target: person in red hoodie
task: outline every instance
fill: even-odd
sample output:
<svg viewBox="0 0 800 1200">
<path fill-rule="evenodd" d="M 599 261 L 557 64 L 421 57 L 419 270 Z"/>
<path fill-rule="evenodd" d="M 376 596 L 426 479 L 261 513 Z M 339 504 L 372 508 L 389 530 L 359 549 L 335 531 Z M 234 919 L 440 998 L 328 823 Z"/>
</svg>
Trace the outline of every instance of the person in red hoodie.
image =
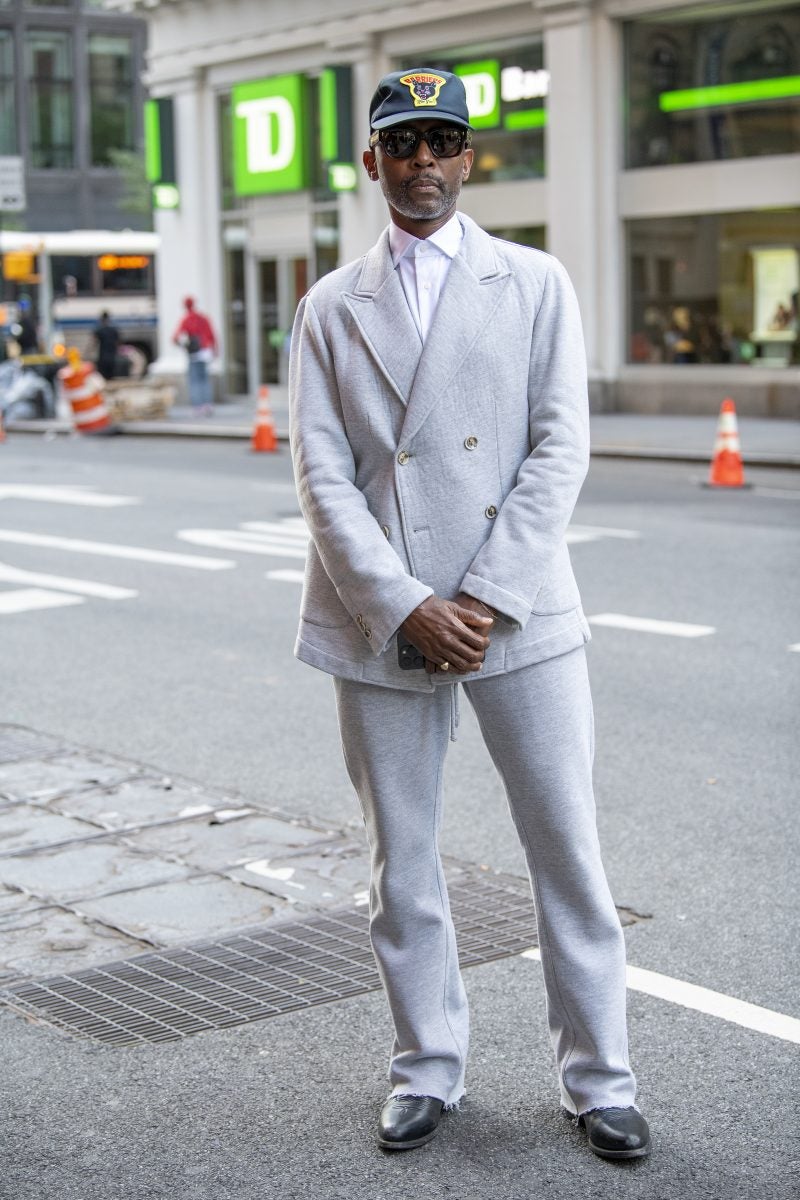
<svg viewBox="0 0 800 1200">
<path fill-rule="evenodd" d="M 217 340 L 211 323 L 205 315 L 197 311 L 193 297 L 188 297 L 184 300 L 185 314 L 178 326 L 173 337 L 173 342 L 185 348 L 189 357 L 188 387 L 190 403 L 194 409 L 208 415 L 213 414 L 212 391 L 208 368 L 217 351 Z"/>
</svg>

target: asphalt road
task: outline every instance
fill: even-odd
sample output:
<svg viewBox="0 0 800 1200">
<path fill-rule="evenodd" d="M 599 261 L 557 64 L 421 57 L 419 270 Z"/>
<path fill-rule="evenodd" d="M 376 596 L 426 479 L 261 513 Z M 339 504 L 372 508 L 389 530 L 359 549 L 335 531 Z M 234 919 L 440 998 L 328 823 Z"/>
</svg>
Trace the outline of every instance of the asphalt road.
<svg viewBox="0 0 800 1200">
<path fill-rule="evenodd" d="M 77 1043 L 4 1013 L 12 1157 L 2 1197 L 215 1197 L 544 1196 L 789 1198 L 798 1190 L 798 1149 L 785 1141 L 796 1094 L 797 1046 L 671 1001 L 630 993 L 632 1056 L 658 1148 L 649 1162 L 619 1171 L 590 1157 L 558 1111 L 542 1012 L 539 965 L 511 959 L 466 973 L 476 1022 L 469 1102 L 424 1152 L 386 1161 L 371 1145 L 388 1035 L 382 997 L 369 996 L 172 1046 L 119 1051 Z M 751 470 L 748 492 L 709 492 L 689 465 L 595 461 L 574 517 L 572 558 L 595 635 L 589 650 L 597 723 L 596 787 L 601 841 L 615 900 L 643 917 L 626 932 L 631 964 L 798 1018 L 797 886 L 798 534 L 800 479 L 791 471 Z M 0 631 L 3 719 L 125 756 L 338 827 L 359 824 L 338 746 L 329 679 L 292 659 L 303 543 L 287 454 L 252 456 L 241 443 L 17 437 L 0 447 Z M 462 859 L 522 876 L 523 862 L 497 780 L 465 703 L 460 736 L 449 757 L 443 850 Z M 86 542 L 223 561 L 225 567 L 87 553 Z M 65 577 L 137 593 L 126 598 L 70 593 Z M 130 496 L 136 503 L 105 507 L 73 501 L 85 495 Z M 69 605 L 43 608 L 45 595 L 74 598 Z M 635 629 L 637 618 L 669 624 Z"/>
</svg>

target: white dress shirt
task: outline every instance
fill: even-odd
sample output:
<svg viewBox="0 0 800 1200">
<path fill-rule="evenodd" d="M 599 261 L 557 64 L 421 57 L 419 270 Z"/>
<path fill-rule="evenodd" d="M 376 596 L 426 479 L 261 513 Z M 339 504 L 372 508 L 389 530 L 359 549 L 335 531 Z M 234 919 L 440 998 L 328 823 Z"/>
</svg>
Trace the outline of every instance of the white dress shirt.
<svg viewBox="0 0 800 1200">
<path fill-rule="evenodd" d="M 402 230 L 392 222 L 389 229 L 389 240 L 394 266 L 398 271 L 411 313 L 424 344 L 452 260 L 459 251 L 464 234 L 458 215 L 454 214 L 446 224 L 426 239 L 420 239 Z"/>
</svg>

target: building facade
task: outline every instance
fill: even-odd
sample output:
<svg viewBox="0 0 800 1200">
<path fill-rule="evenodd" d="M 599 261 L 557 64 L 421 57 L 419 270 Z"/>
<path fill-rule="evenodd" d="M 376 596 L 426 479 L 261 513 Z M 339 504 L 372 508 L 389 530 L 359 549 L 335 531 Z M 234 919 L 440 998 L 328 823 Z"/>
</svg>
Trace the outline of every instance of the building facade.
<svg viewBox="0 0 800 1200">
<path fill-rule="evenodd" d="M 461 207 L 492 233 L 548 250 L 565 264 L 575 284 L 584 319 L 593 406 L 604 409 L 711 412 L 730 393 L 744 413 L 800 416 L 800 364 L 797 305 L 800 264 L 800 6 L 785 1 L 682 3 L 671 0 L 466 0 L 387 4 L 371 0 L 106 0 L 108 6 L 145 15 L 150 25 L 146 83 L 169 117 L 170 171 L 152 154 L 154 182 L 168 208 L 160 209 L 159 309 L 162 328 L 175 324 L 183 295 L 194 294 L 221 333 L 224 392 L 252 394 L 260 383 L 284 381 L 290 325 L 299 296 L 324 272 L 363 253 L 386 224 L 386 205 L 359 165 L 368 134 L 368 104 L 378 78 L 392 69 L 425 65 L 455 70 L 465 81 L 475 133 L 475 167 Z M 178 370 L 182 363 L 166 347 L 158 367 Z"/>
<path fill-rule="evenodd" d="M 23 213 L 4 213 L 3 228 L 45 232 L 90 229 L 150 228 L 150 213 L 128 209 L 125 204 L 125 181 L 112 162 L 113 151 L 140 151 L 142 143 L 143 86 L 141 81 L 147 24 L 135 16 L 104 11 L 102 0 L 0 0 L 0 155 L 24 157 L 27 207 Z"/>
</svg>

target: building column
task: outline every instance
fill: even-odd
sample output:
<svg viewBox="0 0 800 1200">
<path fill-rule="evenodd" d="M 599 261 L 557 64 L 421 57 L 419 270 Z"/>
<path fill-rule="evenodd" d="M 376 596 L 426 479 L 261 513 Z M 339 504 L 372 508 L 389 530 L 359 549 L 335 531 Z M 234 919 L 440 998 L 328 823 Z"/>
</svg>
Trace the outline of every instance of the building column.
<svg viewBox="0 0 800 1200">
<path fill-rule="evenodd" d="M 361 162 L 363 151 L 368 147 L 369 125 L 369 104 L 378 82 L 391 68 L 389 57 L 377 52 L 371 42 L 359 48 L 359 55 L 352 63 L 353 95 L 354 157 L 359 180 L 356 192 L 340 193 L 339 211 L 340 233 L 340 263 L 343 265 L 361 256 L 373 245 L 388 222 L 388 210 L 379 185 L 368 179 Z"/>
<path fill-rule="evenodd" d="M 216 122 L 212 120 L 202 81 L 198 74 L 178 83 L 173 93 L 177 182 L 180 194 L 180 206 L 173 210 L 156 210 L 155 226 L 160 238 L 157 266 L 157 296 L 159 331 L 159 356 L 151 368 L 154 374 L 185 376 L 187 368 L 186 351 L 172 343 L 172 334 L 184 314 L 183 301 L 186 296 L 193 296 L 199 310 L 208 315 L 220 337 L 222 306 L 217 188 L 214 160 Z"/>
<path fill-rule="evenodd" d="M 536 0 L 544 18 L 545 63 L 550 75 L 547 136 L 548 250 L 565 265 L 574 284 L 582 313 L 593 400 L 602 404 L 604 385 L 617 374 L 620 338 L 622 262 L 616 204 L 621 109 L 617 92 L 621 84 L 618 70 L 609 70 L 609 49 L 615 46 L 616 28 L 603 14 L 593 14 L 589 0 Z"/>
</svg>

